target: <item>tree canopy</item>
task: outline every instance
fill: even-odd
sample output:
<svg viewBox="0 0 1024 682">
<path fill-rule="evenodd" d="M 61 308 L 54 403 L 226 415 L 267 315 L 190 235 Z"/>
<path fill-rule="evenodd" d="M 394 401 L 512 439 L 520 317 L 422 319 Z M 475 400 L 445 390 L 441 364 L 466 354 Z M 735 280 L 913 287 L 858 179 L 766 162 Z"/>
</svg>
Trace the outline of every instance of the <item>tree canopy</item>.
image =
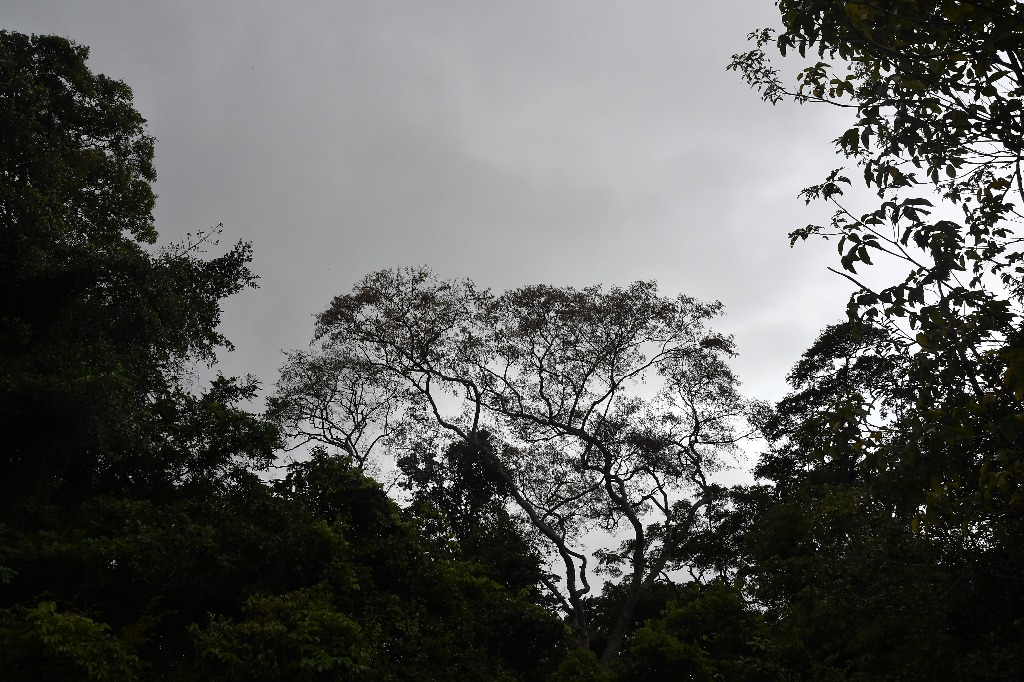
<svg viewBox="0 0 1024 682">
<path fill-rule="evenodd" d="M 222 299 L 256 282 L 244 241 L 211 256 L 222 228 L 192 232 L 183 244 L 159 246 L 153 218 L 154 145 L 127 85 L 88 70 L 88 50 L 63 38 L 0 32 L 0 463 L 0 677 L 6 680 L 744 680 L 1024 680 L 1024 544 L 1024 459 L 1022 453 L 1024 257 L 1016 231 L 1024 196 L 1021 165 L 1024 10 L 1020 2 L 778 0 L 782 30 L 754 32 L 754 47 L 731 62 L 766 100 L 839 105 L 852 117 L 832 143 L 857 173 L 838 169 L 804 192 L 805 199 L 833 202 L 832 222 L 793 230 L 789 239 L 834 238 L 838 248 L 836 272 L 854 285 L 844 319 L 825 328 L 788 374 L 790 392 L 772 407 L 744 398 L 731 368 L 733 340 L 712 330 L 721 304 L 661 295 L 651 281 L 620 287 L 528 286 L 497 293 L 417 267 L 371 272 L 318 316 L 311 349 L 290 353 L 263 416 L 239 407 L 259 390 L 254 379 L 219 376 L 206 386 L 192 386 L 190 371 L 230 344 L 218 330 Z M 726 488 L 714 478 L 754 431 L 763 438 L 752 484 Z M 789 86 L 766 54 L 771 48 L 805 66 Z M 892 281 L 870 268 L 885 258 L 905 267 Z M 592 531 L 604 531 L 611 546 L 594 548 Z"/>
<path fill-rule="evenodd" d="M 131 90 L 121 82 L 92 74 L 85 65 L 88 50 L 57 37 L 32 37 L 4 32 L 0 37 L 0 208 L 0 351 L 4 364 L 4 380 L 0 388 L 4 471 L 0 504 L 6 508 L 28 501 L 44 502 L 57 497 L 77 498 L 126 485 L 170 485 L 190 468 L 181 457 L 203 457 L 200 443 L 190 455 L 169 445 L 170 437 L 210 439 L 211 433 L 189 435 L 188 412 L 214 402 L 229 402 L 246 395 L 245 383 L 220 382 L 204 403 L 186 396 L 179 381 L 181 369 L 194 360 L 212 361 L 216 347 L 228 344 L 217 331 L 221 299 L 256 281 L 249 269 L 250 249 L 241 242 L 217 259 L 201 260 L 193 243 L 153 250 L 153 141 L 131 103 Z M 237 454 L 268 460 L 273 441 L 241 443 Z M 214 468 L 225 460 L 205 462 Z"/>
<path fill-rule="evenodd" d="M 439 426 L 447 438 L 468 446 L 478 490 L 496 487 L 521 511 L 559 559 L 564 587 L 548 586 L 566 606 L 582 646 L 590 643 L 584 597 L 590 590 L 587 553 L 578 545 L 583 533 L 595 527 L 614 533 L 625 528 L 628 539 L 619 550 L 603 552 L 602 560 L 625 568 L 631 583 L 601 659 L 606 666 L 617 655 L 640 593 L 663 574 L 674 550 L 721 491 L 708 480 L 742 435 L 735 429 L 747 406 L 725 361 L 733 352 L 732 341 L 705 328 L 721 307 L 685 297 L 661 298 L 652 283 L 637 283 L 623 289 L 527 287 L 496 296 L 465 281 L 442 281 L 424 268 L 371 273 L 348 295 L 338 296 L 318 320 L 319 352 L 294 356 L 283 376 L 316 376 L 322 388 L 311 393 L 332 397 L 314 413 L 332 415 L 316 422 L 335 425 L 364 412 L 351 409 L 350 394 L 335 391 L 341 371 L 363 377 L 375 398 L 388 394 L 392 405 L 379 414 L 408 414 L 392 440 L 394 447 L 433 447 L 430 436 Z M 277 408 L 288 418 L 310 414 L 287 408 L 295 386 L 285 383 Z M 381 420 L 376 437 L 396 424 Z M 649 380 L 653 392 L 645 396 L 640 388 Z M 319 374 L 324 366 L 338 369 L 334 375 Z"/>
<path fill-rule="evenodd" d="M 789 375 L 793 390 L 765 426 L 771 442 L 756 471 L 768 484 L 734 492 L 736 516 L 728 525 L 738 573 L 780 623 L 780 650 L 810 679 L 1019 679 L 1023 665 L 1018 652 L 1021 562 L 1016 540 L 1021 522 L 1020 340 L 1022 255 L 1016 229 L 1024 194 L 1021 178 L 1022 6 L 1017 2 L 781 2 L 782 30 L 754 32 L 755 50 L 734 57 L 732 65 L 771 102 L 827 103 L 847 109 L 853 123 L 832 142 L 858 171 L 836 170 L 804 192 L 805 199 L 830 201 L 836 210 L 829 226 L 811 225 L 791 232 L 792 242 L 817 236 L 838 240 L 839 262 L 835 272 L 854 283 L 845 321 L 826 329 Z M 769 46 L 809 61 L 789 86 L 764 52 Z M 887 282 L 869 269 L 881 259 L 904 264 L 904 278 Z M 875 209 L 856 214 L 851 207 L 867 201 L 858 185 L 874 195 Z"/>
<path fill-rule="evenodd" d="M 1021 163 L 1021 99 L 1024 77 L 1020 61 L 1024 14 L 1020 2 L 917 2 L 895 0 L 877 3 L 779 2 L 784 31 L 752 33 L 757 49 L 735 57 L 732 65 L 770 101 L 822 102 L 848 108 L 853 124 L 834 141 L 835 148 L 859 166 L 865 186 L 877 194 L 878 208 L 857 216 L 843 203 L 854 182 L 840 169 L 803 193 L 808 200 L 830 200 L 837 208 L 830 226 L 807 226 L 791 233 L 793 241 L 815 235 L 838 238 L 841 270 L 858 287 L 850 300 L 849 314 L 889 329 L 889 354 L 902 356 L 912 381 L 904 383 L 900 401 L 922 407 L 887 427 L 862 431 L 860 443 L 882 479 L 915 480 L 918 490 L 908 501 L 927 505 L 929 520 L 942 513 L 968 519 L 984 513 L 991 500 L 1019 507 L 1022 468 L 1015 406 L 1021 396 L 1019 334 L 1024 258 L 1014 228 L 1024 197 Z M 788 89 L 762 49 L 772 42 L 783 56 L 793 51 L 839 62 L 819 61 L 799 71 L 797 87 Z M 897 259 L 907 267 L 904 280 L 872 285 L 857 274 L 875 258 Z M 937 433 L 923 410 L 934 407 L 958 422 L 986 422 L 992 426 L 975 433 Z M 926 458 L 913 456 L 923 442 L 932 455 Z"/>
</svg>

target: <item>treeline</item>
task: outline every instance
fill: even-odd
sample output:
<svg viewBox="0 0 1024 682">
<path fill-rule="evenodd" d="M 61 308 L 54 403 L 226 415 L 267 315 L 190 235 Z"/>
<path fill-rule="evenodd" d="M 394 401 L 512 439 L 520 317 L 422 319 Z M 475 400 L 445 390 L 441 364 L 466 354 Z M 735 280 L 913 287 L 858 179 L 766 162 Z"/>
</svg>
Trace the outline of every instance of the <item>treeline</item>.
<svg viewBox="0 0 1024 682">
<path fill-rule="evenodd" d="M 837 238 L 838 268 L 855 286 L 844 320 L 826 329 L 789 374 L 791 394 L 771 407 L 741 397 L 729 365 L 733 342 L 711 328 L 720 305 L 659 294 L 653 284 L 581 289 L 532 286 L 497 294 L 416 268 L 372 273 L 320 314 L 311 350 L 290 354 L 263 416 L 239 408 L 258 389 L 251 380 L 219 377 L 200 393 L 190 388 L 190 369 L 230 343 L 218 331 L 221 299 L 255 283 L 245 242 L 213 258 L 217 229 L 159 249 L 153 221 L 153 142 L 125 84 L 89 72 L 86 48 L 56 37 L 0 32 L 0 676 L 6 680 L 946 680 L 1024 679 L 1024 458 L 1024 355 L 1019 334 L 1024 261 L 1014 229 L 1022 201 L 1024 8 L 1018 2 L 781 2 L 783 31 L 751 34 L 756 46 L 732 65 L 771 102 L 793 99 L 849 107 L 853 123 L 834 141 L 877 198 L 877 209 L 856 216 L 843 203 L 855 173 L 834 172 L 805 196 L 835 203 L 833 222 L 794 231 L 792 239 Z M 713 478 L 743 440 L 764 438 L 754 485 L 726 489 Z M 820 56 L 789 89 L 763 50 Z M 906 278 L 870 287 L 860 274 L 877 259 L 901 259 Z M 372 474 L 382 459 L 396 462 L 401 495 L 388 495 Z M 594 528 L 614 533 L 621 545 L 590 552 L 580 538 Z M 307 452 L 299 463 L 274 467 L 293 446 Z"/>
</svg>

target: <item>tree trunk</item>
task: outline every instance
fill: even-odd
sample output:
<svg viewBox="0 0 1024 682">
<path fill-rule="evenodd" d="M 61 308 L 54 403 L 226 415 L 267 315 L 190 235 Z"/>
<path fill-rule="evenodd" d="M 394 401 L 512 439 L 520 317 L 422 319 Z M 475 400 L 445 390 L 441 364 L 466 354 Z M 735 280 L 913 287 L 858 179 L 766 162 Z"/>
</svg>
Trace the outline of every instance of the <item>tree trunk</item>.
<svg viewBox="0 0 1024 682">
<path fill-rule="evenodd" d="M 634 573 L 629 587 L 627 591 L 625 601 L 611 630 L 607 644 L 599 659 L 600 667 L 607 669 L 618 655 L 622 646 L 627 629 L 632 621 L 634 612 L 644 587 L 642 576 Z"/>
</svg>

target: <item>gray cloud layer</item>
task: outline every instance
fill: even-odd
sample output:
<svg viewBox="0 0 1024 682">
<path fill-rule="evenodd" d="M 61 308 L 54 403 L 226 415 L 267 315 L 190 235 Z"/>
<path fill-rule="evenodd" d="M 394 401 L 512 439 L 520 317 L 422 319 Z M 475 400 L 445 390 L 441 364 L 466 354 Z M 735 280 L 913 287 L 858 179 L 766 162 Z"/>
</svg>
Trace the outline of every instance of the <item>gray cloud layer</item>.
<svg viewBox="0 0 1024 682">
<path fill-rule="evenodd" d="M 252 240 L 263 289 L 240 295 L 227 306 L 225 330 L 239 350 L 223 359 L 227 373 L 253 373 L 272 385 L 281 350 L 308 344 L 314 314 L 364 274 L 377 268 L 426 263 L 443 276 L 468 277 L 495 290 L 539 282 L 579 286 L 656 278 L 663 292 L 718 299 L 728 306 L 721 328 L 736 335 L 741 354 L 737 367 L 749 393 L 765 398 L 780 397 L 785 373 L 823 325 L 841 316 L 848 286 L 823 268 L 834 259 L 832 246 L 812 243 L 790 251 L 785 234 L 795 227 L 827 218 L 821 209 L 804 209 L 796 193 L 838 164 L 828 144 L 843 124 L 837 112 L 811 107 L 769 107 L 724 68 L 731 54 L 746 49 L 745 33 L 774 21 L 771 0 L 725 0 L 716 3 L 638 2 L 198 2 L 7 0 L 0 14 L 3 29 L 64 35 L 92 48 L 92 69 L 129 82 L 158 142 L 158 225 L 165 240 L 223 221 L 227 238 Z"/>
</svg>

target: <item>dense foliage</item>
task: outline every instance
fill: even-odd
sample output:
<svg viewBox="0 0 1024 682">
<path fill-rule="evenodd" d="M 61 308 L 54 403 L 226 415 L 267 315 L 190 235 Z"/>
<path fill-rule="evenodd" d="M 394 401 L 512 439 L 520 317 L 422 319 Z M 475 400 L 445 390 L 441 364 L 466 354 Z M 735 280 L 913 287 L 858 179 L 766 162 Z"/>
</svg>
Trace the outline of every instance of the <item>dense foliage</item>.
<svg viewBox="0 0 1024 682">
<path fill-rule="evenodd" d="M 1024 201 L 1021 165 L 1024 5 L 1011 0 L 992 2 L 889 0 L 878 2 L 779 1 L 784 30 L 752 33 L 757 49 L 735 57 L 732 65 L 770 101 L 824 102 L 846 108 L 853 121 L 833 142 L 859 172 L 834 171 L 820 184 L 805 190 L 806 200 L 826 200 L 836 206 L 832 224 L 794 230 L 793 242 L 817 235 L 837 240 L 841 267 L 835 271 L 855 284 L 844 322 L 827 329 L 790 374 L 793 394 L 781 402 L 766 431 L 773 443 L 757 470 L 769 485 L 736 493 L 737 513 L 747 517 L 734 523 L 739 571 L 788 639 L 784 646 L 801 654 L 803 675 L 810 679 L 1021 679 L 1024 669 L 1021 653 L 1024 562 L 1019 541 L 1024 511 L 1021 406 L 1022 251 L 1015 230 Z M 799 71 L 796 87 L 788 87 L 763 50 L 772 43 L 783 56 L 794 52 L 820 60 Z M 905 277 L 891 281 L 871 271 L 874 261 L 904 264 Z M 860 214 L 851 207 L 874 201 L 874 208 Z"/>
<path fill-rule="evenodd" d="M 62 38 L 0 32 L 0 514 L 0 678 L 7 680 L 786 680 L 1024 680 L 1024 456 L 1024 334 L 1024 254 L 1014 230 L 1024 202 L 1023 7 L 1020 2 L 778 0 L 783 29 L 752 33 L 755 46 L 732 63 L 768 100 L 841 105 L 853 118 L 833 143 L 859 173 L 836 170 L 804 195 L 835 204 L 832 224 L 795 229 L 792 241 L 819 236 L 838 242 L 838 273 L 855 285 L 844 320 L 825 329 L 788 375 L 792 392 L 771 409 L 740 398 L 728 365 L 732 342 L 706 328 L 718 305 L 661 296 L 649 282 L 622 289 L 527 287 L 498 295 L 418 269 L 374 272 L 320 316 L 313 349 L 290 354 L 265 416 L 238 407 L 257 390 L 254 380 L 220 377 L 201 389 L 192 386 L 193 366 L 229 344 L 217 331 L 223 298 L 255 283 L 243 241 L 212 258 L 218 227 L 176 245 L 155 247 L 153 142 L 125 84 L 89 72 L 86 49 Z M 745 431 L 754 425 L 767 443 L 754 469 L 757 484 L 726 490 L 709 478 Z M 588 554 L 579 538 L 593 528 L 618 531 L 623 544 Z M 765 50 L 810 60 L 790 88 Z M 398 466 L 390 494 L 373 477 L 381 460 Z M 889 282 L 870 267 L 884 258 L 907 266 Z M 589 589 L 591 559 L 608 577 L 599 594 Z M 273 467 L 289 448 L 303 450 L 298 462 Z"/>
</svg>

